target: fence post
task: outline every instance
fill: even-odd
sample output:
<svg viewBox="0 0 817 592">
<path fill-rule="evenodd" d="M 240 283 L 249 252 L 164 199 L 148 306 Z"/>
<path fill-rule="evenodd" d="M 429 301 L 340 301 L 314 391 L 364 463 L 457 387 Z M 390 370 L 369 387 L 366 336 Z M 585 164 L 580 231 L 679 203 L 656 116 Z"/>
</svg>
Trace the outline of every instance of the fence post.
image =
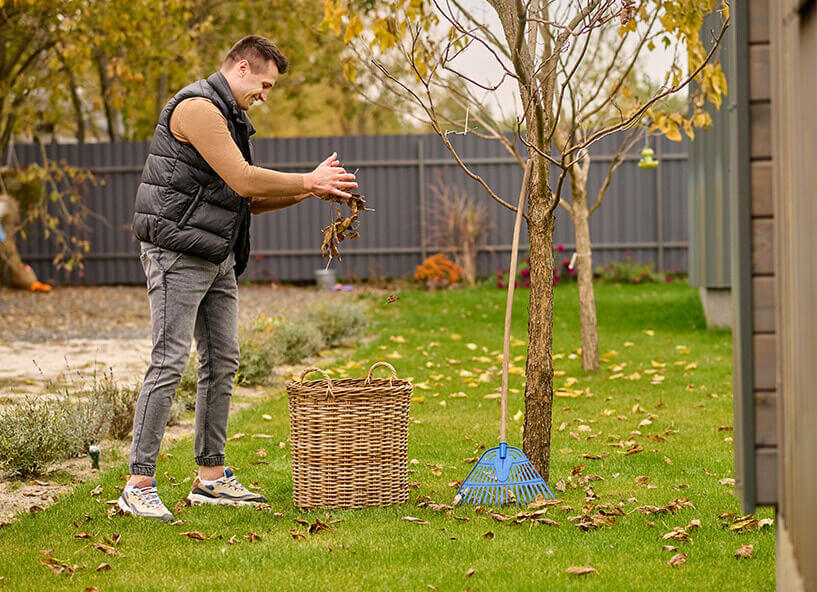
<svg viewBox="0 0 817 592">
<path fill-rule="evenodd" d="M 656 169 L 656 176 L 657 190 L 656 192 L 657 206 L 656 210 L 658 263 L 657 268 L 657 272 L 663 272 L 664 266 L 663 215 L 663 187 L 661 170 L 663 165 L 660 164 Z M 659 136 L 656 143 L 656 156 L 659 161 L 661 160 L 662 151 L 663 137 Z"/>
<path fill-rule="evenodd" d="M 419 136 L 417 145 L 418 155 L 418 178 L 420 221 L 420 238 L 421 264 L 427 257 L 426 217 L 425 198 L 425 166 L 423 146 L 423 139 Z"/>
</svg>

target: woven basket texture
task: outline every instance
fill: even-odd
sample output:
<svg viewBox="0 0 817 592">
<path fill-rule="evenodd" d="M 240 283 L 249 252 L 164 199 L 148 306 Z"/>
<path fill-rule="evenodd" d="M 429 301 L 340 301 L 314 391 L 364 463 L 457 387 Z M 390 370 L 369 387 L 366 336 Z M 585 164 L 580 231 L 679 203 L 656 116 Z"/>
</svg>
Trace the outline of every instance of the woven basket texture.
<svg viewBox="0 0 817 592">
<path fill-rule="evenodd" d="M 409 381 L 397 379 L 395 369 L 383 361 L 371 367 L 368 378 L 332 380 L 319 369 L 311 368 L 304 371 L 300 381 L 287 382 L 290 416 L 294 505 L 300 508 L 357 508 L 405 503 L 408 499 L 407 448 L 410 398 L 414 387 Z M 392 369 L 392 378 L 372 378 L 373 369 L 382 365 Z M 303 381 L 307 373 L 319 371 L 326 377 L 322 380 Z"/>
</svg>

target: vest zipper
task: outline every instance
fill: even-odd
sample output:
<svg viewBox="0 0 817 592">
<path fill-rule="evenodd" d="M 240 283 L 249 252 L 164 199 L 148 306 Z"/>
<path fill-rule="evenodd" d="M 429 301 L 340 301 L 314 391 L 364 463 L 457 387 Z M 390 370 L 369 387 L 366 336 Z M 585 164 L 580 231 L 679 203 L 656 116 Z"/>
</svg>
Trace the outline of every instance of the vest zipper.
<svg viewBox="0 0 817 592">
<path fill-rule="evenodd" d="M 204 187 L 200 187 L 193 201 L 189 207 L 188 207 L 183 216 L 177 225 L 178 229 L 183 229 L 186 224 L 194 211 L 200 202 L 204 191 Z"/>
</svg>

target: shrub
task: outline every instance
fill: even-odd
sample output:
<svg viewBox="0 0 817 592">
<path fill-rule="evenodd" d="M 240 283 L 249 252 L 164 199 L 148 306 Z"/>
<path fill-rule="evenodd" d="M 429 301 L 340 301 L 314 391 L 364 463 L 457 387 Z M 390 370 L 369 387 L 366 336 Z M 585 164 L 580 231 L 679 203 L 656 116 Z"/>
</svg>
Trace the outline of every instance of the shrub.
<svg viewBox="0 0 817 592">
<path fill-rule="evenodd" d="M 633 263 L 631 256 L 631 252 L 627 252 L 625 260 L 621 261 L 612 262 L 605 266 L 598 266 L 595 272 L 603 281 L 613 283 L 639 283 L 661 281 L 665 281 L 667 276 L 660 274 L 654 272 L 654 267 L 652 263 L 646 264 Z"/>
<path fill-rule="evenodd" d="M 111 381 L 107 383 L 100 383 L 100 388 L 94 388 L 94 397 L 97 401 L 101 401 L 110 406 L 111 410 L 111 420 L 108 435 L 116 439 L 125 439 L 132 430 L 136 404 L 141 388 L 141 384 L 127 387 Z"/>
<path fill-rule="evenodd" d="M 322 336 L 324 343 L 329 347 L 336 347 L 343 344 L 347 340 L 360 336 L 368 328 L 369 321 L 366 310 L 363 305 L 356 303 L 344 303 L 340 306 L 333 302 L 318 301 L 306 308 L 300 316 L 300 319 L 312 324 L 316 327 Z"/>
<path fill-rule="evenodd" d="M 307 357 L 314 355 L 326 347 L 322 334 L 316 326 L 302 318 L 296 317 L 290 320 L 283 320 L 277 327 L 275 333 L 277 346 L 280 357 L 283 362 L 293 364 L 298 362 Z"/>
<path fill-rule="evenodd" d="M 461 277 L 462 269 L 455 263 L 451 261 L 443 254 L 439 253 L 426 258 L 421 265 L 416 268 L 414 278 L 420 280 L 425 280 L 428 288 L 433 290 L 448 287 L 459 281 Z"/>
<path fill-rule="evenodd" d="M 37 474 L 44 472 L 50 464 L 65 457 L 66 448 L 73 440 L 62 405 L 55 400 L 26 398 L 23 403 L 14 406 L 0 413 L 0 466 L 9 477 Z"/>
<path fill-rule="evenodd" d="M 279 347 L 276 334 L 280 319 L 276 317 L 261 315 L 249 327 L 241 326 L 239 333 L 240 352 L 239 367 L 236 376 L 237 383 L 243 385 L 271 384 L 275 382 L 276 376 L 274 370 L 280 360 Z"/>
</svg>

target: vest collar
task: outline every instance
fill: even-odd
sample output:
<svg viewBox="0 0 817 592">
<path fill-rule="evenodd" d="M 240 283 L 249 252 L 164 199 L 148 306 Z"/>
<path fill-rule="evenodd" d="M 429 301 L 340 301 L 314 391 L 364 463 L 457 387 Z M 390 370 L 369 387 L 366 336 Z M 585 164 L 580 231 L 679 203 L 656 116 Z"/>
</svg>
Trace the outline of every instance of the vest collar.
<svg viewBox="0 0 817 592">
<path fill-rule="evenodd" d="M 221 72 L 217 71 L 208 77 L 206 80 L 228 107 L 231 111 L 234 121 L 241 123 L 247 127 L 248 136 L 252 136 L 256 131 L 245 111 L 238 108 L 233 94 L 228 82 Z"/>
</svg>

